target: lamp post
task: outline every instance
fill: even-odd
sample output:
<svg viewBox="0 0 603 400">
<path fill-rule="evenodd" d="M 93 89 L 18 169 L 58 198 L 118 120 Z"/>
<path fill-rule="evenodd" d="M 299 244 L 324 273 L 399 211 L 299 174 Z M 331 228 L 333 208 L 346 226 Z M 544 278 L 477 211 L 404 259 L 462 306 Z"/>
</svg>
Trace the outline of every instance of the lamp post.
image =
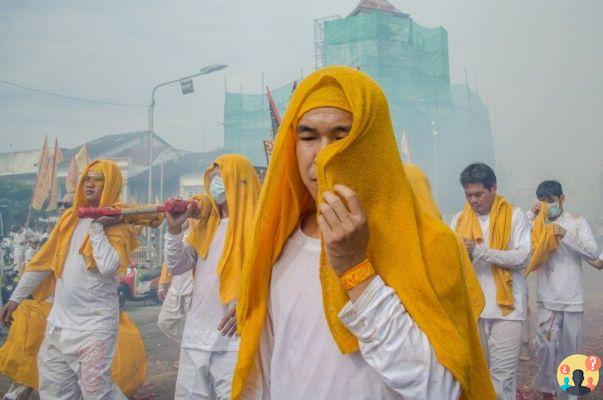
<svg viewBox="0 0 603 400">
<path fill-rule="evenodd" d="M 435 121 L 431 121 L 433 138 L 432 136 L 432 152 L 433 164 L 432 163 L 433 170 L 433 174 L 434 192 L 436 203 L 438 200 L 438 175 L 437 152 L 437 139 L 438 133 L 436 129 L 436 125 Z"/>
<path fill-rule="evenodd" d="M 228 65 L 216 64 L 204 67 L 197 73 L 177 79 L 161 83 L 157 85 L 153 88 L 148 112 L 149 140 L 148 138 L 149 145 L 148 149 L 149 153 L 148 174 L 148 203 L 152 203 L 152 173 L 153 151 L 153 140 L 154 132 L 153 128 L 154 120 L 155 95 L 157 90 L 161 87 L 180 82 L 182 94 L 187 94 L 194 91 L 192 80 L 192 78 L 221 70 L 227 67 Z M 147 248 L 148 254 L 147 256 L 150 260 L 151 248 L 151 232 L 150 228 L 147 228 Z"/>
</svg>

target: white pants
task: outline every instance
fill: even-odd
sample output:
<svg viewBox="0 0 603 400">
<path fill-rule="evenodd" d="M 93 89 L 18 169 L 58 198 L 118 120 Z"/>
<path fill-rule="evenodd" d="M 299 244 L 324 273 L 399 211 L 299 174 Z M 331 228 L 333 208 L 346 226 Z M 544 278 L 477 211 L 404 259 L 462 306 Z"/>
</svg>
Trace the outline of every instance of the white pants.
<svg viewBox="0 0 603 400">
<path fill-rule="evenodd" d="M 537 390 L 548 393 L 554 393 L 560 398 L 569 397 L 563 393 L 558 385 L 556 376 L 558 367 L 562 360 L 570 355 L 579 353 L 582 341 L 582 334 L 583 312 L 564 312 L 548 310 L 539 304 L 538 323 L 537 335 L 534 342 L 538 364 L 538 370 L 533 381 L 533 387 Z M 576 398 L 572 396 L 569 398 Z"/>
<path fill-rule="evenodd" d="M 39 384 L 40 400 L 76 400 L 80 399 L 117 400 L 126 400 L 125 396 L 113 382 L 111 376 L 111 367 L 115 349 L 117 332 L 92 332 L 67 330 L 55 327 L 48 323 L 44 339 L 38 354 Z"/>
<path fill-rule="evenodd" d="M 184 295 L 176 295 L 168 290 L 168 292 L 164 300 L 160 311 L 158 317 L 157 325 L 164 334 L 174 341 L 181 342 L 187 314 L 190 308 L 192 300 L 192 294 Z"/>
<path fill-rule="evenodd" d="M 231 398 L 231 389 L 234 371 L 237 359 L 237 351 L 207 351 L 188 349 L 181 349 L 175 393 L 175 400 L 195 400 L 208 399 L 225 400 Z"/>
<path fill-rule="evenodd" d="M 479 319 L 479 328 L 481 341 L 489 368 L 492 381 L 496 394 L 498 400 L 514 400 L 516 397 L 516 381 L 521 343 L 522 321 L 501 320 L 491 319 Z"/>
</svg>

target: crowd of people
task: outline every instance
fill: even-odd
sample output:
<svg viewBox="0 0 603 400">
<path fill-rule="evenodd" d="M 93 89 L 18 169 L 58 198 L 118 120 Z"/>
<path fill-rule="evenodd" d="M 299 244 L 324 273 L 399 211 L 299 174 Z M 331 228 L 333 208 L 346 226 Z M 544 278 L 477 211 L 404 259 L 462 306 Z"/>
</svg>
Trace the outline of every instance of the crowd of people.
<svg viewBox="0 0 603 400">
<path fill-rule="evenodd" d="M 495 173 L 487 164 L 472 163 L 459 173 L 467 204 L 448 225 L 443 221 L 425 175 L 417 166 L 400 162 L 386 98 L 379 86 L 361 71 L 344 67 L 327 67 L 307 76 L 294 92 L 280 126 L 266 178 L 261 183 L 250 161 L 241 155 L 223 155 L 204 174 L 206 193 L 196 195 L 183 213 L 166 212 L 165 261 L 159 286 L 164 302 L 158 318 L 158 327 L 181 346 L 174 397 L 178 399 L 515 399 L 518 366 L 528 303 L 526 277 L 535 273 L 538 283 L 538 327 L 535 341 L 539 368 L 532 385 L 546 398 L 565 398 L 579 382 L 560 388 L 555 374 L 560 360 L 581 350 L 583 313 L 582 260 L 603 269 L 603 257 L 586 219 L 564 210 L 565 196 L 560 182 L 548 180 L 535 187 L 535 205 L 527 212 L 509 203 L 499 192 Z M 77 218 L 77 207 L 130 207 L 120 202 L 122 176 L 115 162 L 97 159 L 85 169 L 70 207 L 62 214 L 41 249 L 27 262 L 24 274 L 0 317 L 12 329 L 0 353 L 0 369 L 19 384 L 19 368 L 35 370 L 37 381 L 26 383 L 38 390 L 42 399 L 123 399 L 144 382 L 144 346 L 134 351 L 132 343 L 142 343 L 135 325 L 124 326 L 117 302 L 117 277 L 126 269 L 137 243 L 135 228 L 121 217 Z M 33 320 L 24 316 L 24 305 L 48 307 L 38 327 L 43 330 L 30 357 L 20 355 L 23 328 Z M 115 359 L 130 360 L 142 354 L 124 383 L 116 372 Z M 123 331 L 131 332 L 124 347 Z M 8 358 L 16 364 L 7 370 Z"/>
</svg>

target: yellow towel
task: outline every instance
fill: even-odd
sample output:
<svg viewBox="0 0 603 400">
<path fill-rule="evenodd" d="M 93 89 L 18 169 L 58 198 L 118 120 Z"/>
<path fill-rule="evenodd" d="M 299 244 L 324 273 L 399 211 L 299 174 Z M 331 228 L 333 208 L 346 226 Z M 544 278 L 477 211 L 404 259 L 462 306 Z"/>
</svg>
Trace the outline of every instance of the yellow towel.
<svg viewBox="0 0 603 400">
<path fill-rule="evenodd" d="M 237 311 L 238 328 L 242 336 L 233 385 L 233 398 L 239 398 L 254 362 L 266 316 L 272 267 L 303 216 L 315 208 L 314 202 L 301 180 L 297 164 L 295 120 L 308 107 L 305 101 L 311 94 L 313 104 L 317 93 L 331 94 L 312 106 L 329 105 L 345 109 L 347 103 L 354 117 L 352 129 L 346 138 L 333 143 L 321 151 L 316 160 L 319 198 L 336 184 L 344 184 L 356 192 L 366 212 L 371 234 L 368 246 L 368 256 L 375 270 L 397 294 L 413 319 L 427 336 L 439 360 L 453 375 L 460 384 L 464 399 L 492 399 L 494 394 L 478 336 L 476 318 L 482 308 L 476 309 L 478 293 L 470 293 L 476 287 L 466 282 L 476 277 L 468 277 L 463 266 L 463 254 L 454 233 L 441 221 L 423 212 L 412 191 L 397 149 L 386 99 L 378 85 L 362 72 L 348 67 L 329 67 L 317 71 L 304 79 L 293 94 L 277 135 L 274 150 L 260 198 L 253 236 L 243 268 Z M 322 253 L 320 271 L 325 315 L 334 340 L 344 354 L 359 350 L 357 338 L 340 323 L 337 314 L 350 298 Z"/>
<path fill-rule="evenodd" d="M 69 247 L 70 241 L 79 220 L 76 213 L 77 208 L 87 206 L 84 194 L 84 181 L 80 179 L 76 192 L 74 205 L 70 208 L 60 217 L 46 242 L 28 264 L 26 271 L 55 271 L 38 288 L 34 293 L 34 297 L 39 300 L 46 300 L 54 290 L 55 279 L 61 276 Z M 127 206 L 119 202 L 122 185 L 122 177 L 120 169 L 113 161 L 103 160 L 97 160 L 89 164 L 83 172 L 82 177 L 86 176 L 90 170 L 102 172 L 104 176 L 104 187 L 99 206 L 104 207 L 112 206 L 120 209 Z M 120 258 L 119 272 L 123 274 L 130 262 L 130 254 L 138 245 L 134 228 L 127 224 L 117 224 L 104 229 L 111 244 L 119 254 Z M 86 235 L 80 248 L 80 254 L 84 257 L 89 271 L 96 268 L 88 235 Z"/>
<path fill-rule="evenodd" d="M 421 168 L 414 164 L 409 163 L 405 163 L 404 166 L 405 171 L 418 203 L 424 211 L 433 217 L 441 220 L 441 213 L 432 195 L 431 185 L 427 176 Z"/>
<path fill-rule="evenodd" d="M 220 301 L 224 304 L 228 303 L 237 297 L 242 266 L 245 255 L 245 249 L 250 240 L 252 234 L 254 214 L 260 190 L 260 182 L 251 162 L 243 156 L 231 154 L 222 156 L 216 159 L 214 164 L 219 165 L 226 192 L 226 197 L 229 213 L 229 219 L 224 247 L 216 271 L 220 278 Z M 190 220 L 190 233 L 188 237 L 188 243 L 195 248 L 199 257 L 206 258 L 210 246 L 220 219 L 218 207 L 209 195 L 212 206 L 209 217 L 198 220 Z M 213 169 L 213 165 L 205 173 L 205 188 L 208 196 L 210 183 L 209 176 Z M 204 203 L 198 197 L 201 207 Z M 204 214 L 204 206 L 200 212 Z"/>
<path fill-rule="evenodd" d="M 46 326 L 46 320 L 53 304 L 45 301 L 24 300 L 13 315 L 14 320 L 6 340 L 0 349 L 0 373 L 6 376 L 19 384 L 38 389 L 38 379 L 37 356 L 44 337 Z M 121 312 L 119 323 L 116 350 L 112 365 L 112 378 L 126 396 L 133 396 L 146 380 L 146 358 L 143 341 L 135 324 L 130 320 L 125 312 Z"/>
<path fill-rule="evenodd" d="M 532 272 L 537 270 L 540 266 L 546 262 L 550 253 L 556 250 L 559 244 L 559 238 L 554 233 L 553 224 L 547 224 L 548 214 L 548 203 L 544 202 L 541 202 L 541 209 L 537 217 L 534 222 L 531 235 L 532 251 L 530 262 L 525 272 L 526 277 Z"/>
<path fill-rule="evenodd" d="M 495 199 L 490 212 L 489 233 L 489 248 L 499 250 L 506 250 L 510 241 L 512 225 L 512 205 L 507 202 L 504 197 L 497 195 Z M 509 270 L 496 265 L 492 265 L 492 270 L 496 288 L 496 302 L 503 315 L 507 315 L 513 311 L 515 307 L 512 289 L 512 276 Z M 464 238 L 471 239 L 478 243 L 483 243 L 483 236 L 477 215 L 472 209 L 470 205 L 466 203 L 463 210 L 458 219 L 456 227 L 456 231 Z"/>
</svg>

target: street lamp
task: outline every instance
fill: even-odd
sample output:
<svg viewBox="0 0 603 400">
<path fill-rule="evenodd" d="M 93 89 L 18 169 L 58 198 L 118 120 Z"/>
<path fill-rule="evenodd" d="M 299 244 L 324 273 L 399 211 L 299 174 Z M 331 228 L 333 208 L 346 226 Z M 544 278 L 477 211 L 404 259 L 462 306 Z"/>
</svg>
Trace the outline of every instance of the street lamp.
<svg viewBox="0 0 603 400">
<path fill-rule="evenodd" d="M 436 203 L 438 200 L 438 175 L 437 152 L 437 140 L 438 132 L 436 129 L 436 122 L 431 120 L 433 138 L 432 136 L 432 153 L 433 181 L 434 192 Z"/>
<path fill-rule="evenodd" d="M 219 64 L 215 64 L 204 67 L 197 73 L 174 80 L 161 83 L 155 86 L 152 91 L 151 100 L 148 113 L 149 137 L 149 146 L 148 183 L 148 203 L 152 203 L 152 163 L 153 139 L 154 133 L 153 129 L 154 117 L 155 95 L 157 90 L 161 87 L 169 85 L 177 82 L 181 82 L 181 88 L 182 94 L 187 94 L 193 92 L 194 90 L 192 82 L 192 78 L 221 70 L 227 67 L 227 65 Z M 147 228 L 147 250 L 150 255 L 151 247 L 151 232 L 150 228 Z"/>
</svg>

